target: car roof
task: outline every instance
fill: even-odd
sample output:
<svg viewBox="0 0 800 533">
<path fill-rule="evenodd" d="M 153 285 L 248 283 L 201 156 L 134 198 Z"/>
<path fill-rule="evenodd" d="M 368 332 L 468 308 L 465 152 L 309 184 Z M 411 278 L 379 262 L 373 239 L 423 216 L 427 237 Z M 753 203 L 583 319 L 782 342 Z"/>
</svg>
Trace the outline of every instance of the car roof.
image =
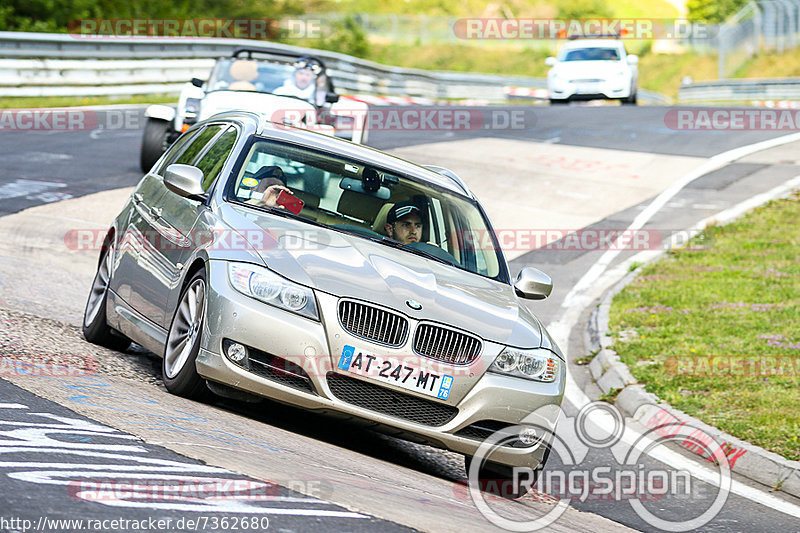
<svg viewBox="0 0 800 533">
<path fill-rule="evenodd" d="M 608 39 L 582 39 L 572 40 L 566 43 L 563 47 L 565 49 L 594 48 L 594 47 L 619 48 L 624 49 L 623 43 L 617 39 Z"/>
<path fill-rule="evenodd" d="M 328 135 L 286 125 L 277 125 L 269 120 L 270 115 L 251 111 L 231 111 L 212 116 L 207 120 L 235 120 L 252 122 L 257 135 L 314 149 L 333 153 L 340 156 L 354 159 L 402 175 L 436 185 L 473 200 L 475 196 L 461 180 L 378 150 Z"/>
</svg>

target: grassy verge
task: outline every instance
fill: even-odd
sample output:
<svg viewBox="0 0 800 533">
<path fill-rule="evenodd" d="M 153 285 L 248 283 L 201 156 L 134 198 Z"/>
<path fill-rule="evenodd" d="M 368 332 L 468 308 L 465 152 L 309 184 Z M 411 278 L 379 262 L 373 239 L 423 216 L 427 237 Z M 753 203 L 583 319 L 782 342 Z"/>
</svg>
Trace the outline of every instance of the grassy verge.
<svg viewBox="0 0 800 533">
<path fill-rule="evenodd" d="M 158 103 L 177 103 L 177 95 L 135 95 L 123 97 L 82 97 L 78 96 L 60 97 L 0 97 L 0 109 L 21 109 L 55 107 L 69 107 L 103 105 L 153 104 Z"/>
<path fill-rule="evenodd" d="M 614 347 L 639 382 L 673 406 L 738 437 L 794 460 L 800 460 L 800 331 L 800 232 L 800 191 L 789 198 L 773 202 L 726 226 L 711 227 L 684 249 L 671 252 L 666 258 L 643 269 L 638 278 L 613 300 L 609 327 L 615 339 Z"/>
</svg>

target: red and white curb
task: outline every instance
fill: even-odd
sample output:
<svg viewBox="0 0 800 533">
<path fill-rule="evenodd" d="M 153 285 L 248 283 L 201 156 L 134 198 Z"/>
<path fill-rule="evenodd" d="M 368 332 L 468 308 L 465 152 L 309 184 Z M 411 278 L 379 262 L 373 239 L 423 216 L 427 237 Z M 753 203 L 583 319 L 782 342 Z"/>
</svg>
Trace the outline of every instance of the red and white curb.
<svg viewBox="0 0 800 533">
<path fill-rule="evenodd" d="M 507 86 L 504 87 L 507 97 L 514 98 L 548 99 L 550 95 L 548 90 L 543 88 L 535 88 L 523 87 Z"/>
<path fill-rule="evenodd" d="M 777 101 L 771 100 L 760 100 L 758 101 L 753 101 L 752 104 L 756 106 L 771 108 L 790 109 L 795 109 L 800 108 L 800 101 L 792 100 L 781 100 Z"/>
</svg>

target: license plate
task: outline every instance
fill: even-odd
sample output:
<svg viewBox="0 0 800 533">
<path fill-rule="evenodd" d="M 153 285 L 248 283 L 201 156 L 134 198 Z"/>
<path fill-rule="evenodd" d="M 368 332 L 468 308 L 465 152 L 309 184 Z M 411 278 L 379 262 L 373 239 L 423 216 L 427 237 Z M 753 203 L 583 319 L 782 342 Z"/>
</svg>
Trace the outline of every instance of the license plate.
<svg viewBox="0 0 800 533">
<path fill-rule="evenodd" d="M 588 85 L 583 85 L 578 87 L 575 94 L 593 94 L 599 92 L 599 85 L 594 84 L 590 85 L 586 84 Z"/>
<path fill-rule="evenodd" d="M 337 365 L 339 369 L 362 376 L 371 378 L 443 400 L 447 400 L 454 381 L 453 376 L 445 374 L 426 371 L 408 362 L 399 361 L 395 358 L 378 356 L 365 352 L 350 345 L 345 345 Z"/>
</svg>

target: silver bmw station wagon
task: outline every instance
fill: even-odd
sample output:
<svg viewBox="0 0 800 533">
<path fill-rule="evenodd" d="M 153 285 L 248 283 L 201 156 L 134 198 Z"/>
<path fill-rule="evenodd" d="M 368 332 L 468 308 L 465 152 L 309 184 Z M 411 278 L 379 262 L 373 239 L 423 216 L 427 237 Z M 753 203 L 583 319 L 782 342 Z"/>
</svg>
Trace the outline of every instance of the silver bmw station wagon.
<svg viewBox="0 0 800 533">
<path fill-rule="evenodd" d="M 131 340 L 163 357 L 163 380 L 170 393 L 195 398 L 211 392 L 229 398 L 264 397 L 298 407 L 361 420 L 394 435 L 465 454 L 468 468 L 482 440 L 509 427 L 513 435 L 479 463 L 482 476 L 508 477 L 517 466 L 533 469 L 545 462 L 557 411 L 564 394 L 566 369 L 563 355 L 541 324 L 519 300 L 546 298 L 553 287 L 549 277 L 535 269 L 524 267 L 513 280 L 484 210 L 467 187 L 454 173 L 439 167 L 424 167 L 342 139 L 268 122 L 266 117 L 248 111 L 217 115 L 192 127 L 168 149 L 139 184 L 107 233 L 84 316 L 83 333 L 89 341 L 122 350 Z"/>
</svg>

